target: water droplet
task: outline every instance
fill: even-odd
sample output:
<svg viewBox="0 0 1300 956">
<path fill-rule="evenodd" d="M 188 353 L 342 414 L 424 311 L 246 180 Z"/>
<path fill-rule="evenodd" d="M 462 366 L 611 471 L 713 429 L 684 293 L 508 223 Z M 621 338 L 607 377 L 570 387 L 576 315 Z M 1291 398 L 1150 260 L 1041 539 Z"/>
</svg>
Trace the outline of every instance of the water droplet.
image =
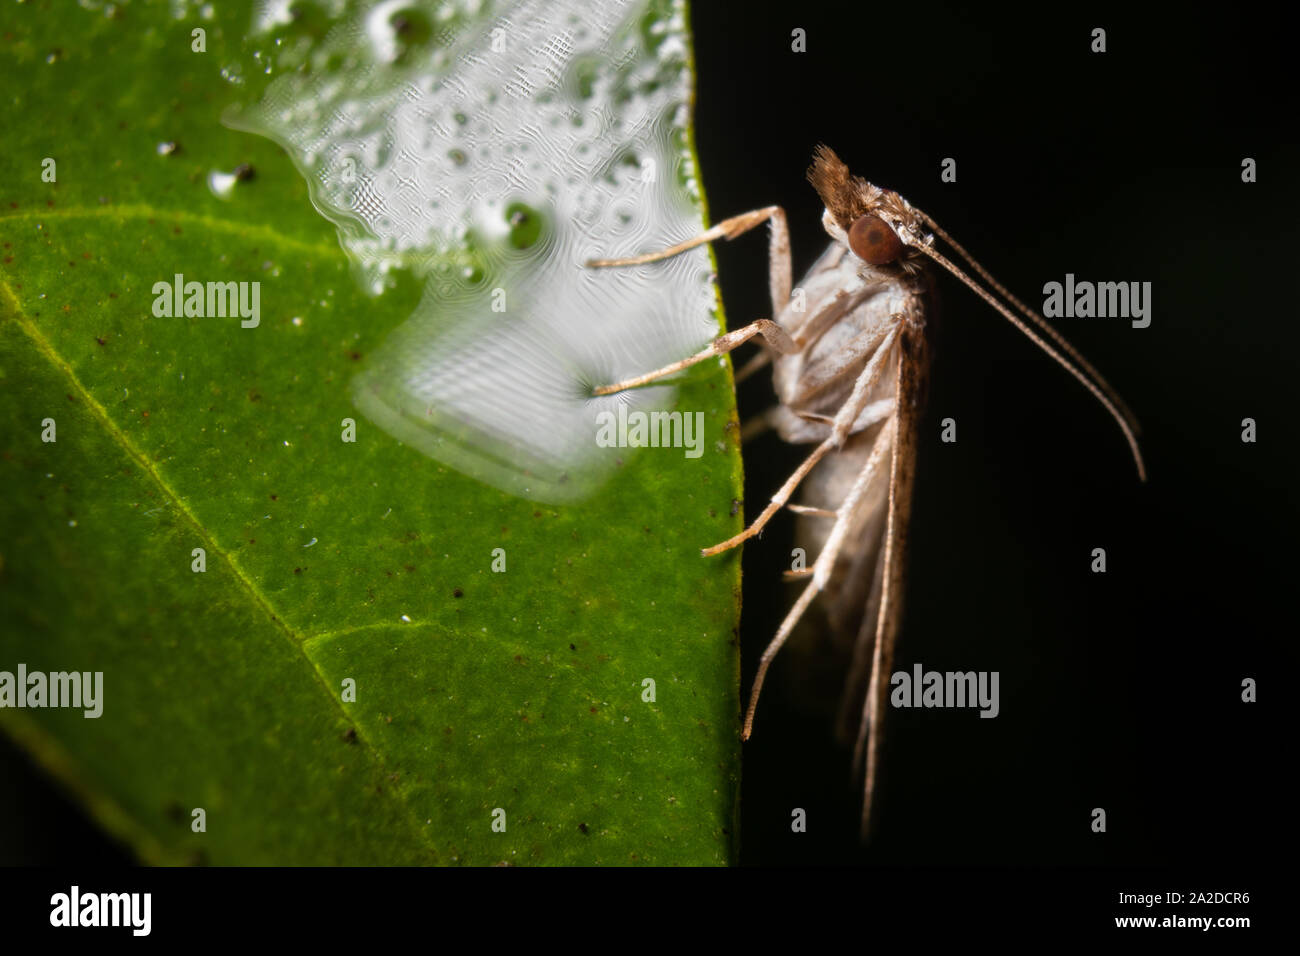
<svg viewBox="0 0 1300 956">
<path fill-rule="evenodd" d="M 236 175 L 213 170 L 209 175 L 207 180 L 209 188 L 216 197 L 227 201 L 231 198 L 237 180 Z"/>
<path fill-rule="evenodd" d="M 534 245 L 542 232 L 543 218 L 537 211 L 523 203 L 515 202 L 506 207 L 505 216 L 510 228 L 510 245 L 516 249 L 526 249 Z"/>
</svg>

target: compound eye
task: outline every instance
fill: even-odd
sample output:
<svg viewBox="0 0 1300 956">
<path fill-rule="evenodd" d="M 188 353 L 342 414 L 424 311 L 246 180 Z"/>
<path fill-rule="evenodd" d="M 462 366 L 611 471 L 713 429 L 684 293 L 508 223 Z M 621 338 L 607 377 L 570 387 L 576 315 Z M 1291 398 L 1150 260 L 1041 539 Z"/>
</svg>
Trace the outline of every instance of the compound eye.
<svg viewBox="0 0 1300 956">
<path fill-rule="evenodd" d="M 877 215 L 863 215 L 854 222 L 848 233 L 849 245 L 854 254 L 870 264 L 881 265 L 896 261 L 902 254 L 903 244 L 892 228 Z"/>
</svg>

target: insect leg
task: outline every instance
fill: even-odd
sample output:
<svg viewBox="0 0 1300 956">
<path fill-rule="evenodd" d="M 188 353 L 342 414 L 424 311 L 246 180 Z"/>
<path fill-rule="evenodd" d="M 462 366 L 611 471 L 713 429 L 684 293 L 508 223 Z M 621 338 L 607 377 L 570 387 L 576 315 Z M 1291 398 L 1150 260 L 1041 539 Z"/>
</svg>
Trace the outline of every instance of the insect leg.
<svg viewBox="0 0 1300 956">
<path fill-rule="evenodd" d="M 823 588 L 840 550 L 857 505 L 873 478 L 879 472 L 886 450 L 892 446 L 895 419 L 891 418 L 877 436 L 870 455 L 849 493 L 837 511 L 836 523 L 814 565 L 812 579 L 783 621 L 777 633 L 761 657 L 752 688 L 741 738 L 746 740 L 751 736 L 755 711 L 767 670 L 812 600 Z"/>
<path fill-rule="evenodd" d="M 593 390 L 593 395 L 606 395 L 647 384 L 691 366 L 703 360 L 729 352 L 756 335 L 761 335 L 766 343 L 778 352 L 784 354 L 796 351 L 797 347 L 784 330 L 780 326 L 768 319 L 759 319 L 745 327 L 719 336 L 706 348 L 693 356 L 678 361 L 651 372 L 617 383 L 598 387 Z"/>
<path fill-rule="evenodd" d="M 838 516 L 838 512 L 832 509 L 828 509 L 797 504 L 788 504 L 787 509 L 794 513 L 811 516 L 833 518 Z"/>
<path fill-rule="evenodd" d="M 732 548 L 762 531 L 766 524 L 787 502 L 803 479 L 826 453 L 841 446 L 861 411 L 868 403 L 872 389 L 878 380 L 897 337 L 899 325 L 895 325 L 867 362 L 854 387 L 852 394 L 840 409 L 835 418 L 831 436 L 817 446 L 770 500 L 769 504 L 745 530 L 729 539 L 702 551 L 704 556 L 712 556 Z"/>
<path fill-rule="evenodd" d="M 792 272 L 788 226 L 784 210 L 779 206 L 770 206 L 731 217 L 715 225 L 700 235 L 657 252 L 622 258 L 588 260 L 585 265 L 592 268 L 629 266 L 659 261 L 720 238 L 733 239 L 766 221 L 771 223 L 769 246 L 769 284 L 773 306 L 773 314 L 778 314 L 789 302 L 792 283 Z"/>
<path fill-rule="evenodd" d="M 770 363 L 772 359 L 772 353 L 763 351 L 748 361 L 745 365 L 735 372 L 734 380 L 736 384 L 739 384 Z"/>
<path fill-rule="evenodd" d="M 766 524 L 785 504 L 803 479 L 828 451 L 834 449 L 834 438 L 828 438 L 816 447 L 790 476 L 751 525 L 739 534 L 718 544 L 702 550 L 703 556 L 712 556 L 732 548 L 760 532 Z"/>
<path fill-rule="evenodd" d="M 743 445 L 773 429 L 773 412 L 780 406 L 774 406 L 765 412 L 754 417 L 743 423 L 740 433 L 740 440 Z"/>
</svg>

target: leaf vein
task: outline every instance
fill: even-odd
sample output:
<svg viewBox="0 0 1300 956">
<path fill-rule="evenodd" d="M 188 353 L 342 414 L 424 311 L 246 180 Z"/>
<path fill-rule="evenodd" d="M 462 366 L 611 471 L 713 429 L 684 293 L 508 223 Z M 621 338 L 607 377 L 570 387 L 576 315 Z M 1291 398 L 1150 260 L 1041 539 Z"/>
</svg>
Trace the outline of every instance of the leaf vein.
<svg viewBox="0 0 1300 956">
<path fill-rule="evenodd" d="M 75 371 L 23 311 L 20 301 L 6 280 L 0 276 L 0 290 L 12 310 L 17 323 L 39 353 L 67 378 L 72 387 L 116 444 L 141 467 L 193 526 L 210 551 L 226 561 L 240 585 L 252 600 L 271 620 L 279 631 L 299 650 L 325 695 L 345 721 L 357 729 L 356 738 L 369 752 L 378 767 L 385 768 L 387 764 L 378 748 L 371 742 L 344 709 L 341 702 L 326 683 L 324 675 L 306 652 L 305 638 L 300 639 L 234 558 L 232 554 L 215 540 L 182 498 L 170 485 L 143 452 L 117 424 L 77 376 Z M 422 835 L 426 832 L 418 823 L 419 818 L 407 798 L 404 788 L 395 787 L 410 816 L 415 832 Z"/>
</svg>

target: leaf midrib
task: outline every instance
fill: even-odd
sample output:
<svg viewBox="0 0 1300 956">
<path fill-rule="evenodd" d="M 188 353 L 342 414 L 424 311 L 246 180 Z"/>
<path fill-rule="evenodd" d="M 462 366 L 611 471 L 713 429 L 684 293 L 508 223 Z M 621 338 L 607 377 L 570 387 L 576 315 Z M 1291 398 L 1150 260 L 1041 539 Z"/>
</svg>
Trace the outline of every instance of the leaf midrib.
<svg viewBox="0 0 1300 956">
<path fill-rule="evenodd" d="M 325 676 L 306 652 L 306 643 L 317 638 L 347 633 L 353 630 L 382 626 L 383 621 L 339 631 L 300 636 L 286 623 L 268 599 L 225 547 L 215 540 L 193 512 L 143 452 L 117 424 L 93 395 L 81 382 L 72 366 L 62 357 L 31 319 L 26 316 L 20 301 L 5 277 L 0 276 L 0 288 L 19 326 L 38 352 L 58 371 L 64 375 L 115 444 L 141 467 L 168 500 L 172 502 L 192 525 L 210 552 L 224 559 L 255 606 L 267 615 L 276 627 L 297 650 L 309 667 L 327 698 L 344 721 L 356 729 L 356 740 L 366 748 L 379 767 L 388 768 L 382 753 L 348 714 L 325 680 Z M 76 208 L 61 211 L 66 218 L 80 213 L 91 217 L 113 210 L 122 213 L 134 211 L 128 218 L 167 217 L 199 223 L 224 231 L 258 232 L 285 246 L 341 254 L 341 249 L 304 242 L 278 233 L 269 227 L 227 223 L 191 213 L 162 212 L 147 206 L 105 206 L 104 210 Z M 436 849 L 407 798 L 405 787 L 393 787 L 397 791 L 415 832 L 429 849 Z M 41 218 L 36 213 L 0 215 L 0 219 Z M 51 215 L 60 212 L 53 209 L 39 215 Z"/>
<path fill-rule="evenodd" d="M 162 219 L 203 227 L 211 230 L 256 235 L 279 245 L 299 250 L 334 256 L 342 254 L 340 246 L 290 236 L 262 224 L 219 220 L 204 214 L 183 211 L 161 210 L 145 204 L 109 204 L 99 207 L 49 207 L 35 211 L 27 210 L 0 212 L 0 222 L 68 218 L 109 218 L 115 216 L 125 219 Z"/>
</svg>

